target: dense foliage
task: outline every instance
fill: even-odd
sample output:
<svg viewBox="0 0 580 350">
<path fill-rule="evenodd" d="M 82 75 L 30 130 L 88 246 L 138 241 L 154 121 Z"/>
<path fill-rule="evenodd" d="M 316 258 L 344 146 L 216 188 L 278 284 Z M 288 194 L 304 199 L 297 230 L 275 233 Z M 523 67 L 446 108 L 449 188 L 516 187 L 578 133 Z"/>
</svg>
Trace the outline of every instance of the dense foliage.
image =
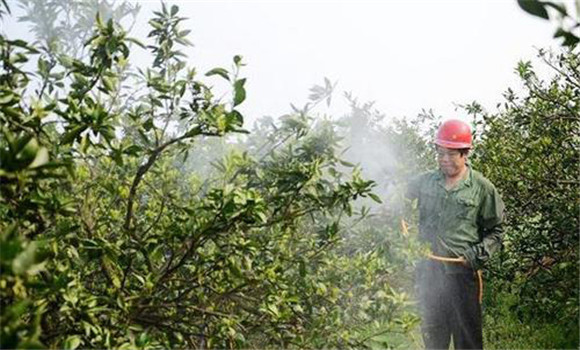
<svg viewBox="0 0 580 350">
<path fill-rule="evenodd" d="M 269 144 L 253 153 L 233 151 L 213 165 L 219 169 L 210 179 L 180 163 L 185 159 L 196 156 L 196 142 L 233 133 L 246 133 L 238 106 L 245 100 L 245 78 L 241 78 L 242 57 L 234 57 L 231 71 L 219 67 L 206 72 L 206 79 L 220 79 L 231 87 L 230 100 L 215 99 L 212 87 L 201 80 L 194 68 L 189 68 L 178 45 L 189 45 L 177 6 L 163 7 L 151 21 L 151 43 L 146 46 L 128 36 L 112 19 L 104 21 L 98 16 L 95 31 L 87 43 L 88 55 L 74 58 L 49 46 L 38 48 L 21 40 L 1 39 L 3 72 L 0 78 L 2 111 L 0 228 L 2 232 L 2 347 L 100 348 L 187 347 L 196 348 L 365 346 L 377 332 L 411 328 L 418 320 L 407 312 L 409 296 L 390 283 L 392 267 L 381 253 L 347 246 L 344 235 L 369 214 L 353 201 L 364 196 L 380 202 L 370 191 L 375 182 L 363 180 L 358 171 L 344 172 L 351 166 L 337 157 L 338 139 L 333 123 L 311 120 L 308 108 L 293 113 L 267 131 Z M 148 69 L 130 67 L 129 56 L 135 45 L 147 48 L 155 57 Z M 37 74 L 31 74 L 24 67 L 36 60 Z M 327 96 L 314 96 L 313 104 Z"/>
<path fill-rule="evenodd" d="M 540 347 L 573 348 L 578 347 L 579 277 L 579 227 L 578 214 L 580 207 L 578 171 L 580 142 L 580 57 L 575 50 L 554 54 L 540 50 L 539 56 L 556 74 L 546 82 L 535 74 L 530 62 L 520 62 L 517 71 L 525 87 L 525 93 L 519 96 L 509 89 L 504 95 L 505 101 L 497 114 L 482 114 L 481 135 L 475 157 L 475 164 L 499 188 L 506 203 L 507 215 L 505 249 L 490 269 L 492 289 L 487 295 L 489 305 L 505 318 L 510 312 L 520 323 L 555 327 L 558 331 L 544 339 Z M 514 347 L 511 343 L 500 347 Z M 531 347 L 540 345 L 529 342 Z"/>
</svg>

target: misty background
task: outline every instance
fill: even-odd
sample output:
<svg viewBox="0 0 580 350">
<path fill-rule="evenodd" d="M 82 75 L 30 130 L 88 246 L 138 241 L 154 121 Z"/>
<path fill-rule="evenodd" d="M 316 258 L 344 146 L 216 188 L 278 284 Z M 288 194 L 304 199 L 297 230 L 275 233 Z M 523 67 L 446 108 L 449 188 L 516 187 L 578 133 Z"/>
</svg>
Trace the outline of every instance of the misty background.
<svg viewBox="0 0 580 350">
<path fill-rule="evenodd" d="M 483 106 L 492 109 L 499 100 L 499 95 L 507 85 L 519 90 L 517 78 L 513 73 L 517 60 L 534 58 L 537 48 L 546 48 L 558 45 L 552 40 L 553 24 L 523 13 L 515 1 L 473 1 L 297 1 L 171 1 L 166 3 L 180 5 L 180 14 L 188 18 L 181 27 L 192 30 L 188 38 L 196 45 L 184 51 L 201 72 L 217 66 L 230 67 L 231 56 L 242 55 L 247 64 L 242 73 L 249 78 L 247 84 L 248 95 L 242 111 L 250 124 L 261 116 L 277 117 L 288 112 L 290 103 L 299 104 L 305 100 L 309 88 L 327 77 L 337 83 L 337 94 L 328 112 L 336 117 L 348 111 L 348 102 L 340 97 L 345 90 L 366 101 L 375 101 L 376 107 L 388 117 L 414 117 L 424 109 L 430 109 L 445 118 L 464 118 L 464 113 L 456 108 L 456 104 L 465 104 L 477 99 Z M 147 23 L 153 11 L 159 7 L 160 1 L 134 1 L 129 3 L 140 7 L 136 19 L 128 15 L 123 23 L 133 37 L 145 38 L 149 29 Z M 14 21 L 26 11 L 20 6 L 13 6 L 14 15 L 7 18 L 1 30 L 10 36 L 33 39 L 30 23 Z M 133 64 L 139 66 L 152 60 L 146 50 L 137 49 L 131 54 Z M 34 12 L 38 16 L 44 15 L 42 10 Z M 40 2 L 45 6 L 51 2 Z"/>
</svg>

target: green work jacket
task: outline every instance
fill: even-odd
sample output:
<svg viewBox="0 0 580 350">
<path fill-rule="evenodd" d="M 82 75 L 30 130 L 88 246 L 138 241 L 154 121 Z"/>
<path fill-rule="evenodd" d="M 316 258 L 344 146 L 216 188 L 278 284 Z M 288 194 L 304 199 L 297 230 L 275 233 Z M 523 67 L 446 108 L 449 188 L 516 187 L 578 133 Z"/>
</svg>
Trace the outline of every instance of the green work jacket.
<svg viewBox="0 0 580 350">
<path fill-rule="evenodd" d="M 465 257 L 474 269 L 480 269 L 494 252 L 501 248 L 503 231 L 502 225 L 504 216 L 504 204 L 494 185 L 481 174 L 468 166 L 468 171 L 466 177 L 448 191 L 445 187 L 445 176 L 440 170 L 424 173 L 409 181 L 407 191 L 408 199 L 418 199 L 419 217 L 419 231 L 420 239 L 431 243 L 431 248 L 434 254 L 447 257 Z M 445 264 L 447 273 L 464 272 L 465 269 L 453 264 Z"/>
</svg>

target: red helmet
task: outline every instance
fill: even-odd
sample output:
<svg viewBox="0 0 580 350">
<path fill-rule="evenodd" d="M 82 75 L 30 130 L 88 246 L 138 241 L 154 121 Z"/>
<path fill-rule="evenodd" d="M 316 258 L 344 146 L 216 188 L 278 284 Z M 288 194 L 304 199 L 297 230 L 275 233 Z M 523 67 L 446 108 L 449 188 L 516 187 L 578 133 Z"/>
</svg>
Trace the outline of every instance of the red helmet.
<svg viewBox="0 0 580 350">
<path fill-rule="evenodd" d="M 448 120 L 441 124 L 436 134 L 435 144 L 442 147 L 453 149 L 457 149 L 472 148 L 472 134 L 469 125 L 459 120 Z"/>
</svg>

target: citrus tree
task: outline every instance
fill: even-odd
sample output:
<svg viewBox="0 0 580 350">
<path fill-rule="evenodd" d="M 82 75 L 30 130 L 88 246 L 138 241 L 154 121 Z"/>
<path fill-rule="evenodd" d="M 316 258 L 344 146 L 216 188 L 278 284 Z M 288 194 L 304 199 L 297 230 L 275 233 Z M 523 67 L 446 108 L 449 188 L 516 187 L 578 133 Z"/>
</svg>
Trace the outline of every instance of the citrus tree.
<svg viewBox="0 0 580 350">
<path fill-rule="evenodd" d="M 108 348 L 185 347 L 198 348 L 367 346 L 366 324 L 379 315 L 390 325 L 405 323 L 404 299 L 385 276 L 378 284 L 374 278 L 387 270 L 379 256 L 345 249 L 345 233 L 352 229 L 350 216 L 363 220 L 369 214 L 353 203 L 361 197 L 380 201 L 371 191 L 375 182 L 364 180 L 358 171 L 347 171 L 338 155 L 339 139 L 333 122 L 312 120 L 309 109 L 294 111 L 271 129 L 263 130 L 272 144 L 255 152 L 231 151 L 213 165 L 220 171 L 209 174 L 183 166 L 184 159 L 212 151 L 196 147 L 201 139 L 245 132 L 239 107 L 246 95 L 242 57 L 234 56 L 231 69 L 218 67 L 201 76 L 187 61 L 179 46 L 189 44 L 177 6 L 161 6 L 152 19 L 149 44 L 132 38 L 112 19 L 105 21 L 97 16 L 96 27 L 78 56 L 1 36 L 0 115 L 2 134 L 0 141 L 0 192 L 2 348 L 64 348 L 91 347 Z M 141 47 L 154 55 L 151 67 L 131 67 L 130 54 Z M 231 89 L 226 98 L 216 98 L 208 81 L 225 83 Z"/>
<path fill-rule="evenodd" d="M 491 284 L 486 301 L 491 305 L 490 318 L 496 309 L 497 321 L 507 319 L 536 328 L 549 324 L 554 325 L 542 340 L 542 347 L 570 348 L 578 346 L 578 219 L 579 201 L 577 164 L 580 138 L 580 63 L 577 49 L 555 54 L 540 49 L 539 57 L 555 74 L 549 81 L 540 80 L 529 61 L 518 63 L 517 71 L 525 89 L 520 96 L 510 89 L 504 94 L 505 100 L 496 114 L 486 114 L 477 108 L 469 110 L 483 118 L 477 123 L 481 134 L 474 156 L 474 163 L 498 188 L 506 204 L 507 217 L 503 251 L 490 267 L 489 276 Z M 504 336 L 501 324 L 494 321 L 495 327 L 490 328 L 496 340 Z M 508 343 L 502 347 L 514 347 Z"/>
</svg>

